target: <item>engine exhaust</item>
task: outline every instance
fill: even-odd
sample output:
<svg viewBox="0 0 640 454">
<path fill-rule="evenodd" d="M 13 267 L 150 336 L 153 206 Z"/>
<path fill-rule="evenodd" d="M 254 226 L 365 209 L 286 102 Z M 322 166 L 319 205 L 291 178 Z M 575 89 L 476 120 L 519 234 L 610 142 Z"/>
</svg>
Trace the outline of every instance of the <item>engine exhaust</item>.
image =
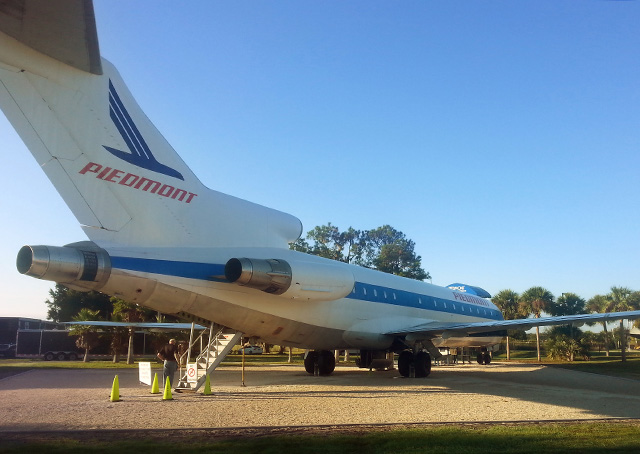
<svg viewBox="0 0 640 454">
<path fill-rule="evenodd" d="M 83 243 L 75 243 L 79 246 L 72 245 L 61 247 L 39 245 L 35 246 L 23 246 L 18 253 L 16 264 L 18 271 L 22 274 L 41 279 L 70 284 L 77 282 L 89 283 L 93 282 L 97 284 L 91 288 L 98 288 L 105 284 L 111 272 L 110 259 L 107 252 L 88 242 Z"/>
</svg>

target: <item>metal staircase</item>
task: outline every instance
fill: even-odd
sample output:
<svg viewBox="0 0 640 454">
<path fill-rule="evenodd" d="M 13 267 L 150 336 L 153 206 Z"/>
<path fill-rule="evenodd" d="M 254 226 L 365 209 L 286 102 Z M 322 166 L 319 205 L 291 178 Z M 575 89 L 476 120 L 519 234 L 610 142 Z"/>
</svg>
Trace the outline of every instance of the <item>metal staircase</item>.
<svg viewBox="0 0 640 454">
<path fill-rule="evenodd" d="M 197 391 L 205 382 L 207 375 L 212 373 L 242 337 L 242 333 L 238 332 L 231 332 L 226 328 L 214 325 L 208 330 L 203 330 L 195 340 L 193 338 L 193 329 L 189 344 L 189 347 L 181 358 L 180 365 L 186 363 L 186 368 L 180 367 L 180 378 L 175 389 L 179 391 Z M 202 347 L 207 331 L 209 340 L 208 344 L 201 348 L 201 352 L 193 361 L 191 357 L 191 352 L 194 346 L 199 342 Z M 186 362 L 183 360 L 186 354 Z"/>
</svg>

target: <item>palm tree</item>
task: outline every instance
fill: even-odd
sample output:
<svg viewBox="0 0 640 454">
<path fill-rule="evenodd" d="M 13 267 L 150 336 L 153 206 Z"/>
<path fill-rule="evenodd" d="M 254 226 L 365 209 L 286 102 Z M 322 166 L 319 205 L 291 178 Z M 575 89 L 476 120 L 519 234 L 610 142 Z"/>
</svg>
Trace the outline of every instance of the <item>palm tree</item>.
<svg viewBox="0 0 640 454">
<path fill-rule="evenodd" d="M 631 296 L 633 292 L 628 287 L 617 287 L 611 287 L 611 291 L 607 296 L 609 303 L 606 312 L 628 311 L 633 309 L 633 304 Z M 621 318 L 620 323 L 621 351 L 621 359 L 624 363 L 626 360 L 626 338 L 623 321 Z"/>
<path fill-rule="evenodd" d="M 78 336 L 76 343 L 77 347 L 85 350 L 85 354 L 82 362 L 88 362 L 88 356 L 89 352 L 98 342 L 99 337 L 95 326 L 87 325 L 73 325 L 70 329 L 70 335 Z M 93 310 L 86 308 L 82 308 L 75 317 L 71 317 L 75 321 L 94 321 L 100 319 L 100 310 Z"/>
<path fill-rule="evenodd" d="M 538 286 L 526 290 L 521 296 L 520 301 L 520 308 L 523 314 L 532 315 L 536 318 L 540 318 L 542 312 L 548 309 L 554 302 L 554 295 L 545 288 Z M 539 362 L 541 361 L 540 342 L 539 327 L 536 325 L 536 334 L 537 358 Z"/>
<path fill-rule="evenodd" d="M 586 306 L 586 310 L 592 313 L 600 313 L 607 312 L 610 302 L 606 296 L 602 295 L 596 295 L 588 300 Z M 604 342 L 606 354 L 607 357 L 610 356 L 610 348 L 609 335 L 607 327 L 607 321 L 602 321 L 604 336 Z"/>
<path fill-rule="evenodd" d="M 563 293 L 557 300 L 555 304 L 551 304 L 547 309 L 547 311 L 550 315 L 554 316 L 575 315 L 584 313 L 586 301 L 575 293 L 568 292 L 570 293 Z M 572 339 L 574 335 L 573 324 L 569 325 L 570 332 L 570 336 Z"/>
<path fill-rule="evenodd" d="M 505 289 L 497 293 L 492 299 L 492 301 L 501 311 L 505 320 L 512 320 L 517 318 L 521 315 L 519 303 L 519 297 L 518 293 L 509 289 Z M 506 339 L 506 344 L 507 360 L 510 360 L 510 348 L 509 337 L 507 334 Z"/>
<path fill-rule="evenodd" d="M 148 318 L 153 316 L 153 312 L 151 310 L 143 308 L 135 304 L 128 303 L 121 299 L 112 296 L 111 301 L 113 305 L 113 311 L 112 316 L 119 319 L 124 322 L 135 323 L 143 321 Z M 135 331 L 135 327 L 129 327 L 129 335 L 127 359 L 127 364 L 133 364 L 133 343 Z"/>
</svg>

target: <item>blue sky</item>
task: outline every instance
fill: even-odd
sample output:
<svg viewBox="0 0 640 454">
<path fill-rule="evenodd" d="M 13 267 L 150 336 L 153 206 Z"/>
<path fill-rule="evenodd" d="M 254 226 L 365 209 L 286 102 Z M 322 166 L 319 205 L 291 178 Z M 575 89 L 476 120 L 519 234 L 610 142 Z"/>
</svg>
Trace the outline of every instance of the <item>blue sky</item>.
<svg viewBox="0 0 640 454">
<path fill-rule="evenodd" d="M 207 186 L 299 216 L 306 230 L 328 222 L 343 228 L 371 229 L 388 223 L 416 242 L 416 250 L 436 285 L 462 282 L 483 287 L 491 293 L 507 288 L 521 292 L 537 284 L 555 293 L 574 292 L 587 299 L 617 284 L 640 290 L 640 192 L 638 187 L 640 164 L 640 60 L 640 2 L 584 0 L 460 2 L 430 1 L 191 1 L 187 9 L 169 1 L 118 2 L 94 0 L 101 50 L 118 68 L 147 115 Z M 0 315 L 45 317 L 49 283 L 18 275 L 14 256 L 23 244 L 61 245 L 86 238 L 75 220 L 4 117 L 0 115 L 0 135 L 6 160 L 0 248 Z"/>
</svg>

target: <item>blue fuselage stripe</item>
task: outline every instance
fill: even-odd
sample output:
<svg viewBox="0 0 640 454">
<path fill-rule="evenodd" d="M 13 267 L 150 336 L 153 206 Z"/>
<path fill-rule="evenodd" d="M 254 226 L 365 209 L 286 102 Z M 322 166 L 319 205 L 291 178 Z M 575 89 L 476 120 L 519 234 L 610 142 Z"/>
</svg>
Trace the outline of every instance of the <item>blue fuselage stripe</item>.
<svg viewBox="0 0 640 454">
<path fill-rule="evenodd" d="M 486 307 L 461 301 L 440 298 L 430 295 L 422 294 L 384 287 L 365 283 L 357 282 L 354 287 L 353 291 L 347 296 L 347 298 L 367 301 L 377 303 L 394 305 L 448 313 L 494 320 L 503 320 L 502 312 L 490 307 L 488 302 Z"/>
<path fill-rule="evenodd" d="M 429 295 L 411 292 L 359 282 L 356 282 L 353 291 L 345 298 L 363 301 L 400 306 L 494 320 L 503 320 L 502 314 L 498 311 L 489 307 L 489 302 L 485 308 L 480 305 L 440 298 Z M 111 256 L 112 267 L 119 269 L 216 282 L 225 282 L 224 271 L 225 265 L 218 264 L 187 262 L 125 257 Z"/>
<path fill-rule="evenodd" d="M 209 281 L 224 281 L 224 265 L 218 264 L 199 263 L 150 259 L 123 257 L 111 257 L 112 266 L 119 269 L 142 272 L 193 279 Z"/>
</svg>

